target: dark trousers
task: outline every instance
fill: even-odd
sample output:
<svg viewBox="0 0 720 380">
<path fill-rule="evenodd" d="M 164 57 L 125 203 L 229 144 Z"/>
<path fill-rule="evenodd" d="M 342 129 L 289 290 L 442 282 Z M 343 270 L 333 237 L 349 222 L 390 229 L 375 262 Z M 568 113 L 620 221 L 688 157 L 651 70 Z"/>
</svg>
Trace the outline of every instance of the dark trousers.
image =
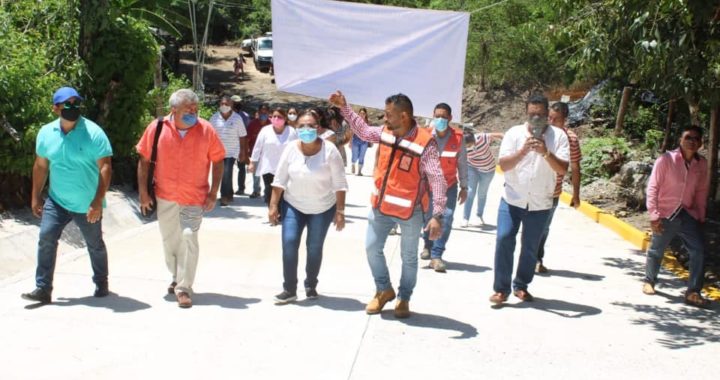
<svg viewBox="0 0 720 380">
<path fill-rule="evenodd" d="M 272 192 L 272 187 L 271 185 L 274 179 L 274 174 L 268 173 L 262 175 L 262 177 L 264 185 L 264 199 L 265 203 L 269 205 L 270 200 Z"/>
<path fill-rule="evenodd" d="M 238 190 L 241 194 L 245 192 L 246 170 L 246 164 L 247 163 L 238 161 L 237 164 L 239 170 L 238 173 L 238 181 L 237 179 L 238 186 Z"/>
</svg>

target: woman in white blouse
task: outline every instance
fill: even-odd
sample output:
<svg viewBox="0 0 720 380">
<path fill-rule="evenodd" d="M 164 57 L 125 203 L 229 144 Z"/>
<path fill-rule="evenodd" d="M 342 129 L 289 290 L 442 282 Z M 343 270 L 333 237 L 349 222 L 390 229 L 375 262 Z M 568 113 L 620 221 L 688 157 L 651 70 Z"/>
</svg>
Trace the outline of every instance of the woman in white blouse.
<svg viewBox="0 0 720 380">
<path fill-rule="evenodd" d="M 307 110 L 299 116 L 297 129 L 300 141 L 289 144 L 280 158 L 272 185 L 272 195 L 269 207 L 269 220 L 271 224 L 282 223 L 283 272 L 284 276 L 283 291 L 274 297 L 277 304 L 283 304 L 297 300 L 297 281 L 298 251 L 303 230 L 307 227 L 306 247 L 307 251 L 306 276 L 304 284 L 307 299 L 312 299 L 318 296 L 316 289 L 321 264 L 324 241 L 331 223 L 335 224 L 338 231 L 344 228 L 345 195 L 348 187 L 342 159 L 335 145 L 320 138 L 317 133 L 319 116 L 315 111 Z M 279 202 L 283 197 L 285 202 Z"/>
<path fill-rule="evenodd" d="M 269 204 L 271 193 L 271 187 L 278 163 L 285 147 L 291 142 L 298 139 L 297 131 L 293 128 L 289 128 L 286 123 L 287 118 L 285 110 L 281 108 L 276 108 L 273 112 L 270 118 L 271 124 L 263 127 L 258 136 L 253 149 L 248 170 L 258 176 L 262 176 L 264 184 L 264 199 L 266 204 Z"/>
</svg>

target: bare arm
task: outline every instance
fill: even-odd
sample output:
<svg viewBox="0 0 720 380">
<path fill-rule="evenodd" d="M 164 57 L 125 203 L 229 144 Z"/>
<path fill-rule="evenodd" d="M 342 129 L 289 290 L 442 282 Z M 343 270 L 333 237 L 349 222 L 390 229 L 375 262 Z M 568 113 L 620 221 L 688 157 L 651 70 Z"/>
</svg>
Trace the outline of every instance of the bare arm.
<svg viewBox="0 0 720 380">
<path fill-rule="evenodd" d="M 271 225 L 276 225 L 280 223 L 279 202 L 283 192 L 284 192 L 284 188 L 273 186 L 272 188 L 271 197 L 268 209 L 268 220 Z"/>
<path fill-rule="evenodd" d="M 109 156 L 97 160 L 97 164 L 99 168 L 99 180 L 95 196 L 87 212 L 87 222 L 94 223 L 99 221 L 102 216 L 102 202 L 106 193 L 109 188 L 112 174 L 111 157 Z"/>
<path fill-rule="evenodd" d="M 209 193 L 208 193 L 204 207 L 204 210 L 209 212 L 214 208 L 217 196 L 217 194 L 222 178 L 224 167 L 224 159 L 220 159 L 222 160 L 212 162 L 212 174 L 211 185 Z"/>
<path fill-rule="evenodd" d="M 336 226 L 336 230 L 339 231 L 343 230 L 345 226 L 345 203 L 346 191 L 336 191 L 336 212 L 334 218 L 334 223 Z"/>
<path fill-rule="evenodd" d="M 42 215 L 43 201 L 41 195 L 47 179 L 49 171 L 49 160 L 37 155 L 33 166 L 32 187 L 32 195 L 31 206 L 32 212 L 36 217 L 40 217 Z"/>
<path fill-rule="evenodd" d="M 571 165 L 571 179 L 573 190 L 573 197 L 572 201 L 571 206 L 576 208 L 580 206 L 580 193 L 581 175 L 580 162 L 573 162 Z"/>
</svg>

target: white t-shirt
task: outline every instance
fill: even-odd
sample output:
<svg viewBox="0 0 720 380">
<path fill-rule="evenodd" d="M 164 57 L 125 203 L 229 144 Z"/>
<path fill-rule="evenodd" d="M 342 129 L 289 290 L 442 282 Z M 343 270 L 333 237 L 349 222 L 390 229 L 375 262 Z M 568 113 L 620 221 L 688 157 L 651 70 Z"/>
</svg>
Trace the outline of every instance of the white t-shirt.
<svg viewBox="0 0 720 380">
<path fill-rule="evenodd" d="M 552 169 L 546 159 L 534 151 L 531 151 L 523 157 L 513 169 L 504 173 L 505 180 L 504 193 L 503 197 L 508 204 L 522 208 L 527 208 L 531 211 L 536 211 L 550 209 L 552 205 L 557 173 Z M 498 153 L 500 158 L 511 155 L 522 149 L 527 138 L 531 136 L 526 123 L 512 127 L 505 134 Z M 569 161 L 569 144 L 567 136 L 561 129 L 549 125 L 544 134 L 544 139 L 547 149 L 558 158 L 565 161 Z"/>
<path fill-rule="evenodd" d="M 293 142 L 286 147 L 280 159 L 272 186 L 284 189 L 284 200 L 300 211 L 306 214 L 318 214 L 326 211 L 336 204 L 336 191 L 347 191 L 348 185 L 342 159 L 335 145 L 323 140 L 321 149 L 314 156 L 305 156 L 301 150 L 298 143 Z"/>
<path fill-rule="evenodd" d="M 298 139 L 297 133 L 296 129 L 286 125 L 284 131 L 279 135 L 275 133 L 271 123 L 262 128 L 257 137 L 251 156 L 251 162 L 258 162 L 255 171 L 255 176 L 260 176 L 264 174 L 275 174 L 277 165 L 286 146 L 290 142 Z"/>
<path fill-rule="evenodd" d="M 220 112 L 216 112 L 210 119 L 209 121 L 217 133 L 225 148 L 226 154 L 225 158 L 238 158 L 240 151 L 240 138 L 247 136 L 246 127 L 241 116 L 233 111 L 227 121 L 223 118 Z"/>
</svg>

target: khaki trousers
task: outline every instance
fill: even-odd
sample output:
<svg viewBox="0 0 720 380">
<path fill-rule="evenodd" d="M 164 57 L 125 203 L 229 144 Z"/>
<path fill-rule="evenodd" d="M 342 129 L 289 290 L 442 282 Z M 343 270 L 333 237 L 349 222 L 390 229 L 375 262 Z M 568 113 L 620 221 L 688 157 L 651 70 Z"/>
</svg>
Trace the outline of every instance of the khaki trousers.
<svg viewBox="0 0 720 380">
<path fill-rule="evenodd" d="M 202 221 L 203 211 L 202 206 L 183 206 L 176 203 L 158 198 L 158 221 L 163 243 L 166 262 L 168 268 L 176 285 L 175 292 L 186 292 L 192 295 L 192 287 L 195 278 L 199 255 L 198 232 Z"/>
</svg>

